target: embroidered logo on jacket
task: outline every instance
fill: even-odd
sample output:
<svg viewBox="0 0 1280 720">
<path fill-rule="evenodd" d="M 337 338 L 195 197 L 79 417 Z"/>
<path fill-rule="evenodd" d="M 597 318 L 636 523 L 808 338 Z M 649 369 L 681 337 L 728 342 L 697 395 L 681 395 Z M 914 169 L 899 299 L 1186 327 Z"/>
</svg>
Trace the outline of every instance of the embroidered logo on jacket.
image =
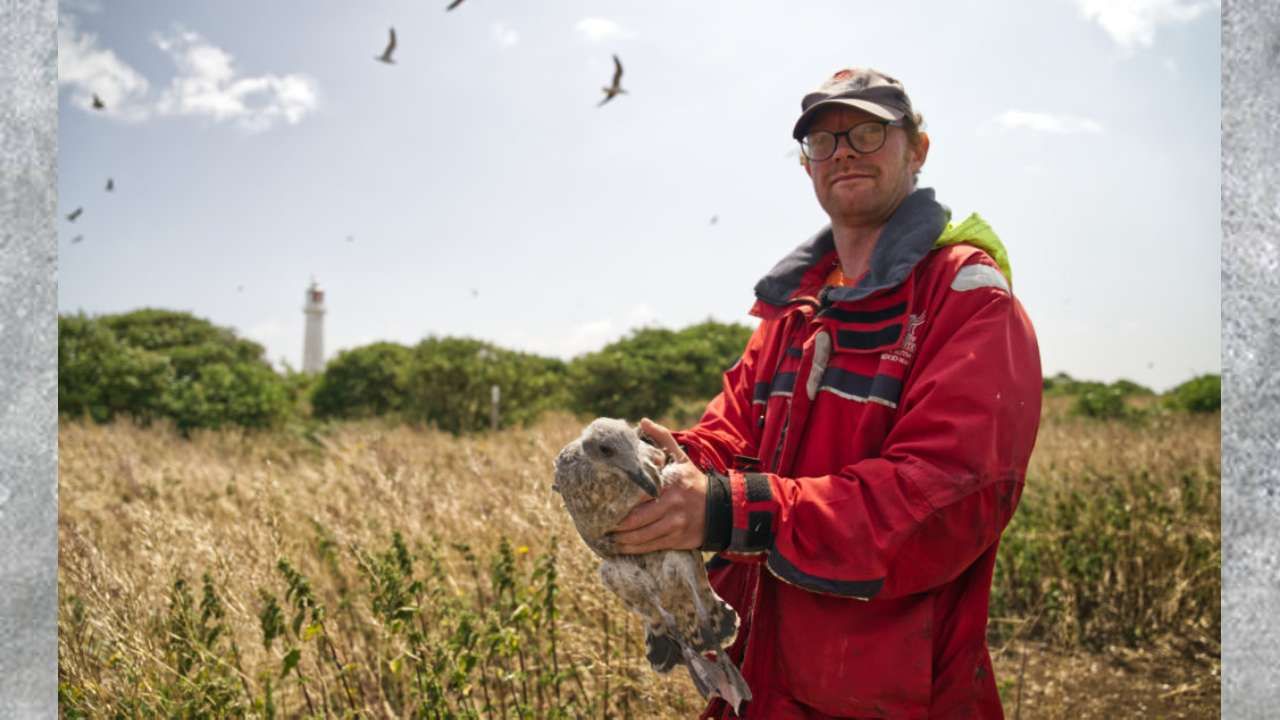
<svg viewBox="0 0 1280 720">
<path fill-rule="evenodd" d="M 904 365 L 909 365 L 917 349 L 917 339 L 916 334 L 918 329 L 925 321 L 924 313 L 909 315 L 901 346 L 893 350 L 882 354 L 880 359 L 900 363 Z"/>
</svg>

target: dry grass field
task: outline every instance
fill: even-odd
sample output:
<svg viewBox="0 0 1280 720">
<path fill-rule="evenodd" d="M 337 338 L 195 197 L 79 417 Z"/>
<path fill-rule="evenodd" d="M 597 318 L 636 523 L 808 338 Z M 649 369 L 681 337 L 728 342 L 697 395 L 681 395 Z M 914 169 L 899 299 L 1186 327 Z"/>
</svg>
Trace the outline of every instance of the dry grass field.
<svg viewBox="0 0 1280 720">
<path fill-rule="evenodd" d="M 596 581 L 595 564 L 549 487 L 552 457 L 582 427 L 582 421 L 560 414 L 527 428 L 467 437 L 375 423 L 343 424 L 305 434 L 198 433 L 188 442 L 164 428 L 66 423 L 60 427 L 60 703 L 64 717 L 694 717 L 702 704 L 686 675 L 655 676 L 644 661 L 641 629 Z M 1028 484 L 997 569 L 991 644 L 1009 718 L 1212 717 L 1218 709 L 1218 416 L 1164 415 L 1134 423 L 1071 418 L 1057 402 L 1048 404 Z"/>
</svg>

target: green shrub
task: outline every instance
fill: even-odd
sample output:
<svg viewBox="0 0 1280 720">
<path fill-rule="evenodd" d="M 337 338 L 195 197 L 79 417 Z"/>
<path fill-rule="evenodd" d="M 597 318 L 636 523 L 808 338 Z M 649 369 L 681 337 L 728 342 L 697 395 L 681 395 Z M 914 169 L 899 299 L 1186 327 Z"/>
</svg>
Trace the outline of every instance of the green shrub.
<svg viewBox="0 0 1280 720">
<path fill-rule="evenodd" d="M 1184 411 L 1206 413 L 1220 410 L 1221 402 L 1221 376 L 1216 374 L 1205 374 L 1192 379 L 1177 386 L 1165 394 L 1165 401 L 1168 406 Z"/>
<path fill-rule="evenodd" d="M 1128 413 L 1124 394 L 1118 390 L 1110 387 L 1104 386 L 1085 390 L 1076 396 L 1072 404 L 1072 413 L 1098 419 L 1124 418 Z"/>
<path fill-rule="evenodd" d="M 1109 387 L 1114 390 L 1125 396 L 1151 396 L 1155 394 L 1153 390 L 1137 383 L 1126 379 L 1121 379 L 1112 383 Z"/>
<path fill-rule="evenodd" d="M 74 417 L 87 416 L 104 423 L 121 414 L 145 423 L 163 416 L 173 420 L 182 431 L 237 425 L 250 428 L 277 427 L 294 412 L 285 382 L 265 360 L 262 346 L 187 313 L 144 308 L 130 313 L 89 318 L 81 314 L 59 317 L 59 413 Z"/>
<path fill-rule="evenodd" d="M 317 418 L 359 418 L 388 415 L 402 410 L 406 393 L 406 378 L 413 353 L 411 349 L 397 343 L 380 342 L 344 351 L 328 362 L 311 398 L 313 412 Z"/>
<path fill-rule="evenodd" d="M 721 390 L 723 373 L 739 358 L 751 334 L 751 328 L 708 320 L 678 331 L 656 328 L 640 329 L 598 351 L 574 358 L 569 367 L 570 408 L 578 413 L 634 419 L 645 416 L 655 418 L 668 413 L 676 404 L 683 408 L 692 400 L 704 404 Z M 682 409 L 680 416 L 687 417 L 694 413 Z"/>
<path fill-rule="evenodd" d="M 58 366 L 58 397 L 59 413 L 71 417 L 89 417 L 98 422 L 108 422 L 123 413 L 145 424 L 165 413 L 164 394 L 173 381 L 174 372 L 166 356 L 121 343 L 109 329 L 95 320 L 77 314 L 59 317 Z"/>
<path fill-rule="evenodd" d="M 183 432 L 198 428 L 215 429 L 230 425 L 256 429 L 277 427 L 289 416 L 290 404 L 288 392 L 280 377 L 268 366 L 241 362 L 230 366 L 220 363 L 212 363 L 197 367 L 194 377 L 182 377 L 173 383 L 165 397 L 166 412 Z"/>
<path fill-rule="evenodd" d="M 545 410 L 564 406 L 564 363 L 556 359 L 502 349 L 489 343 L 468 338 L 430 337 L 413 348 L 406 373 L 403 417 L 410 421 L 431 425 L 455 434 L 490 428 L 491 389 L 495 384 L 500 390 L 500 427 L 529 423 Z"/>
<path fill-rule="evenodd" d="M 673 399 L 679 370 L 670 348 L 675 334 L 669 330 L 649 328 L 635 331 L 631 336 L 613 343 L 599 351 L 575 358 L 569 366 L 570 407 L 573 411 L 584 414 L 634 419 L 644 416 L 656 417 L 666 412 Z"/>
<path fill-rule="evenodd" d="M 200 367 L 214 363 L 232 364 L 243 363 L 261 363 L 265 366 L 265 349 L 258 343 L 237 337 L 232 329 L 216 326 L 208 321 L 185 312 L 146 308 L 123 314 L 100 316 L 99 321 L 106 327 L 125 345 L 159 353 L 169 357 L 178 377 L 188 377 L 196 375 Z"/>
</svg>

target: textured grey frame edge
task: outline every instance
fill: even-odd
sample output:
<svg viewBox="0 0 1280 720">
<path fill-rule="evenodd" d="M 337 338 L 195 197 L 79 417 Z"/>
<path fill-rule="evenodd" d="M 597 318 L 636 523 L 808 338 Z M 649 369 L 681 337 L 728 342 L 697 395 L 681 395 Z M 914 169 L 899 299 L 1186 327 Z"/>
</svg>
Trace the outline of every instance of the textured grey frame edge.
<svg viewBox="0 0 1280 720">
<path fill-rule="evenodd" d="M 1223 423 L 1223 622 L 1222 717 L 1261 718 L 1280 705 L 1280 576 L 1280 549 L 1275 521 L 1280 520 L 1280 430 L 1273 429 L 1280 389 L 1272 386 L 1280 350 L 1280 277 L 1280 243 L 1267 240 L 1280 224 L 1280 80 L 1280 7 L 1263 0 L 1223 3 L 1222 205 Z M 55 210 L 57 94 L 56 1 L 0 0 L 0 414 L 0 682 L 0 717 L 56 717 L 57 499 Z"/>
<path fill-rule="evenodd" d="M 0 718 L 57 718 L 57 353 L 56 247 L 53 218 L 56 210 L 57 8 L 55 0 L 0 0 L 0 419 Z"/>
<path fill-rule="evenodd" d="M 1280 389 L 1275 381 L 1280 360 L 1280 244 L 1274 236 L 1280 227 L 1280 52 L 1280 6 L 1272 0 L 1224 1 L 1222 27 L 1222 316 L 1223 338 L 1222 490 L 1222 718 L 1274 718 L 1280 701 L 1280 536 L 1280 432 L 1275 421 L 1280 418 Z"/>
</svg>

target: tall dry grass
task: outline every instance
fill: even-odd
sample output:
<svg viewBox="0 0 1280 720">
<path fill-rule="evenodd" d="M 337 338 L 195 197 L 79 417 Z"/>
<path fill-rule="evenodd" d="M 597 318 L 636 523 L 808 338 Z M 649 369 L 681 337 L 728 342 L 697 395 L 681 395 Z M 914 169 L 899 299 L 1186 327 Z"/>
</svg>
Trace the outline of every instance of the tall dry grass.
<svg viewBox="0 0 1280 720">
<path fill-rule="evenodd" d="M 550 486 L 553 455 L 581 429 L 581 420 L 555 414 L 528 428 L 462 438 L 374 422 L 340 425 L 311 436 L 198 433 L 187 442 L 166 429 L 70 424 L 60 426 L 60 705 L 66 717 L 119 715 L 447 717 L 693 717 L 702 704 L 685 675 L 655 676 L 644 661 L 641 628 L 596 581 L 597 561 L 580 541 Z M 1200 661 L 1214 672 L 1217 602 L 1217 417 L 1163 416 L 1138 425 L 1073 419 L 1049 405 L 1022 503 L 1002 548 L 993 607 L 993 648 L 1033 636 L 1066 645 L 1095 642 L 1151 643 L 1192 628 L 1203 636 Z M 1207 558 L 1184 552 L 1187 535 L 1194 537 Z M 1064 523 L 1074 497 L 1085 498 L 1069 528 Z M 1113 538 L 1101 549 L 1087 543 L 1100 532 Z M 1131 519 L 1127 526 L 1115 518 L 1117 501 Z M 1128 622 L 1145 629 L 1137 636 L 1120 632 Z M 1077 575 L 1093 583 L 1073 588 Z"/>
</svg>

